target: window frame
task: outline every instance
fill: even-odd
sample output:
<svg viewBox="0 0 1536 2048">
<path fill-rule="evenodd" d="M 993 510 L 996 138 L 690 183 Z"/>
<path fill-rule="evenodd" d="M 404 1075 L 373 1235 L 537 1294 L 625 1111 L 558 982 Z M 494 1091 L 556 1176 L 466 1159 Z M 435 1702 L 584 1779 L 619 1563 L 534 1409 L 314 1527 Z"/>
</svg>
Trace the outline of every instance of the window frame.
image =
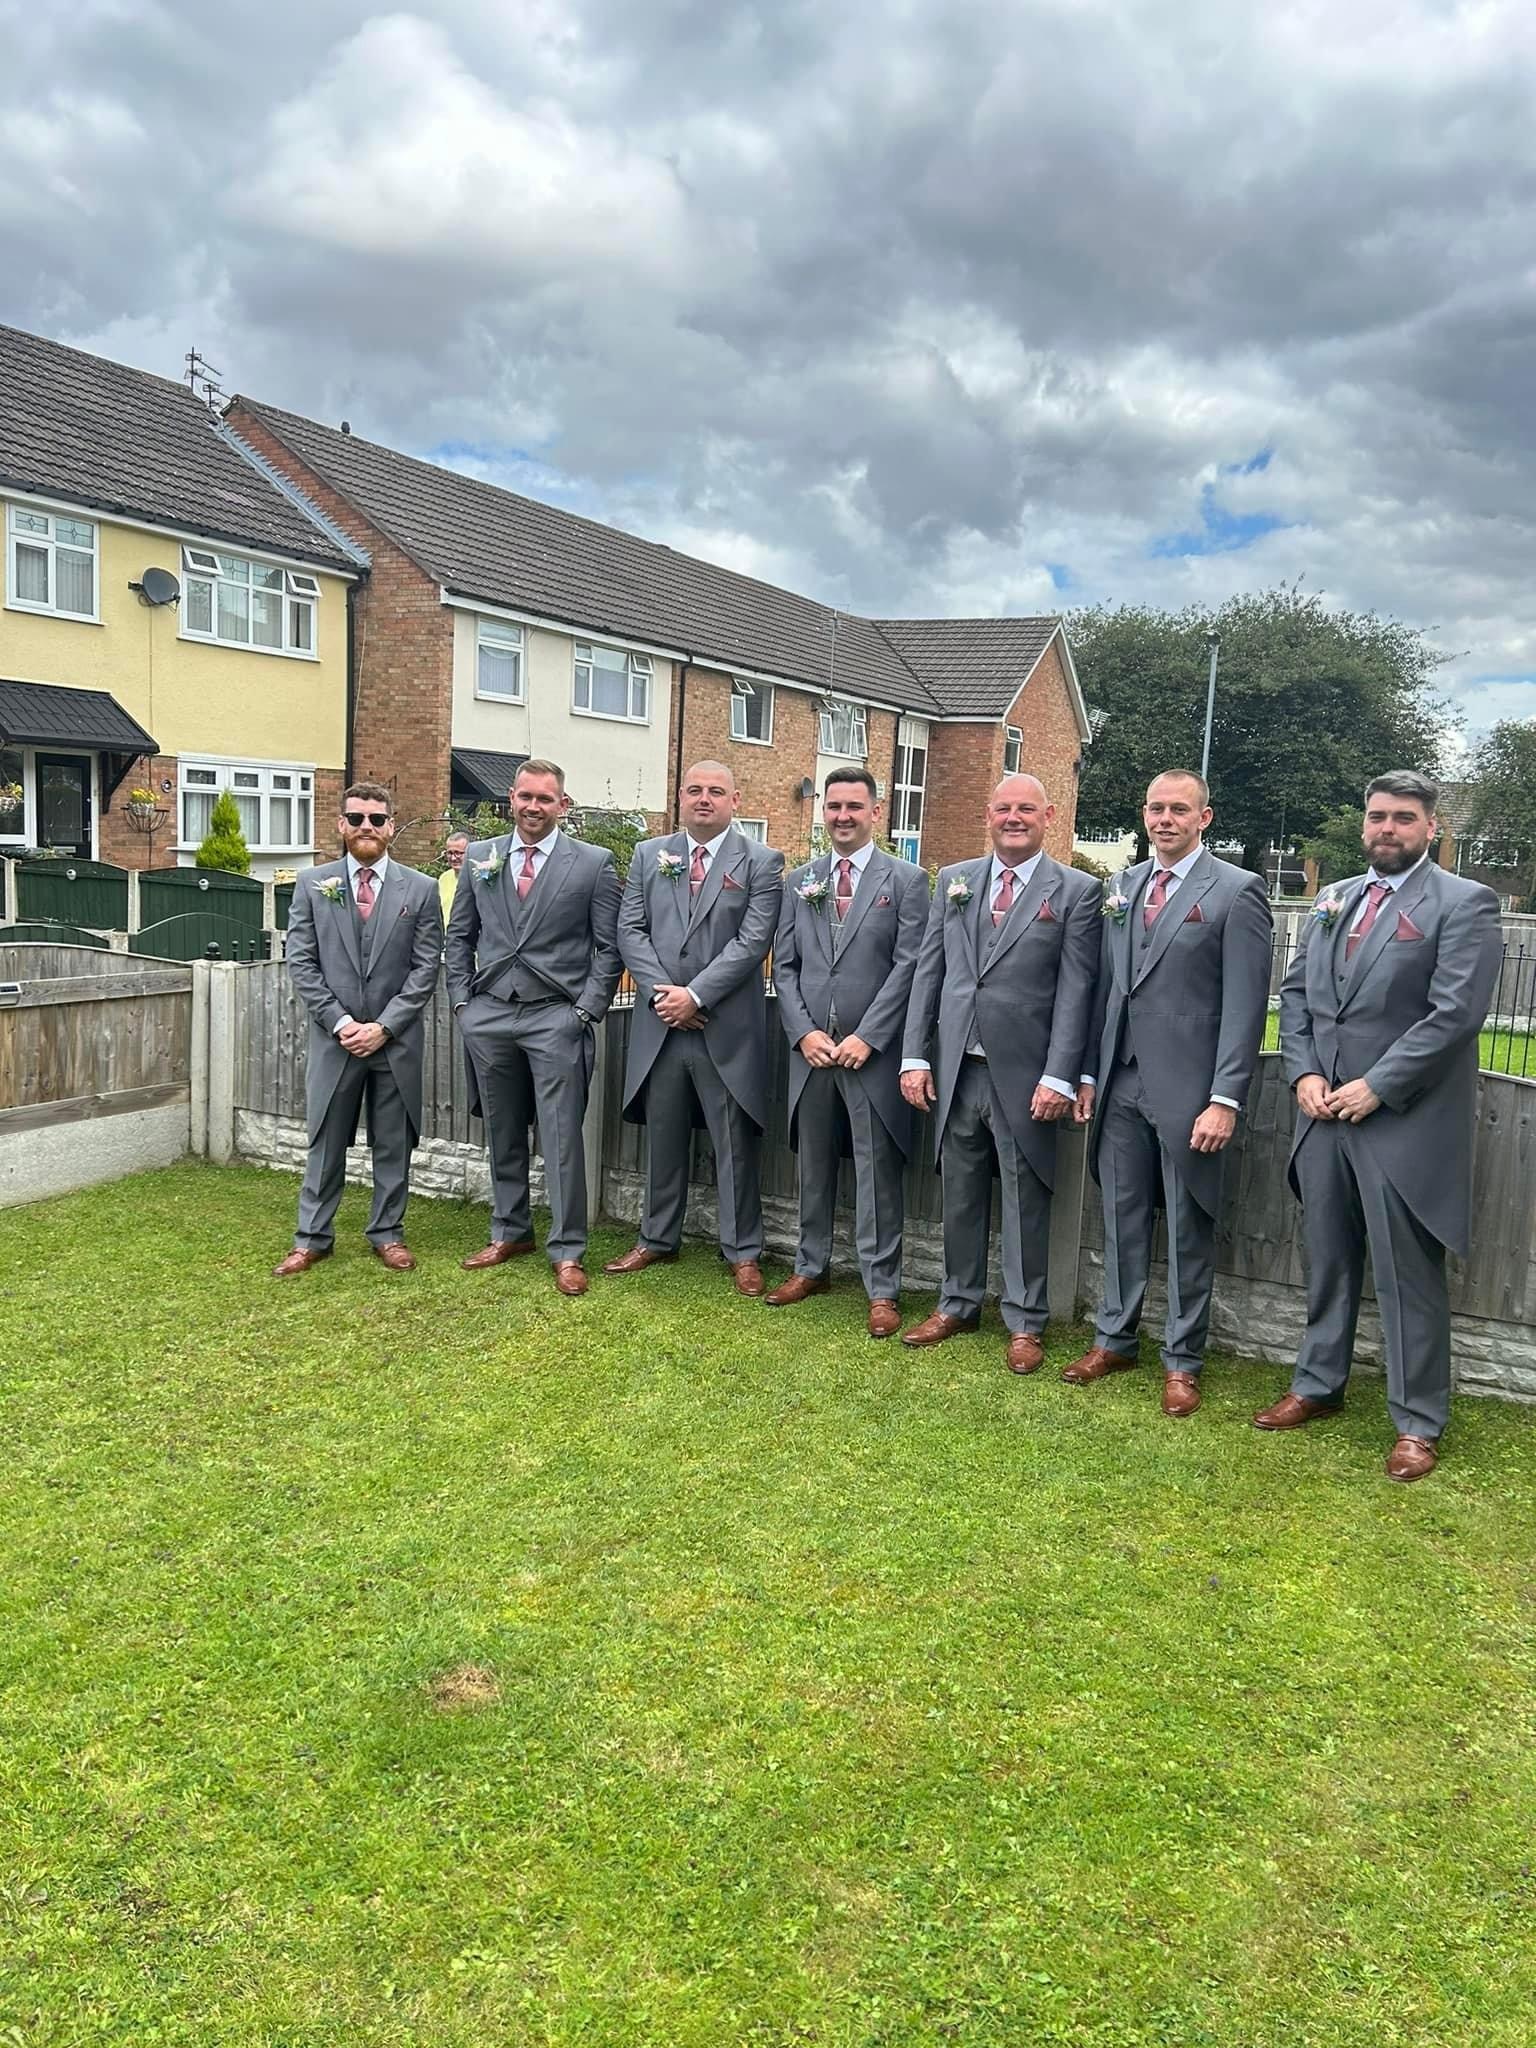
<svg viewBox="0 0 1536 2048">
<path fill-rule="evenodd" d="M 1019 775 L 1022 771 L 1022 765 L 1024 738 L 1023 728 L 1011 725 L 1005 725 L 1005 740 L 1003 758 L 1003 772 L 1005 776 Z M 1010 764 L 1010 751 L 1013 757 Z"/>
<path fill-rule="evenodd" d="M 23 793 L 17 824 L 13 828 L 0 819 L 0 848 L 33 844 L 28 827 L 34 816 L 36 799 L 35 784 L 34 749 L 26 746 L 11 745 L 0 749 L 0 757 L 7 753 L 15 756 L 19 766 L 18 780 Z"/>
<path fill-rule="evenodd" d="M 915 862 L 919 859 L 926 812 L 926 770 L 930 758 L 932 725 L 930 721 L 902 718 L 898 723 L 893 769 L 888 829 L 891 840 L 903 857 Z M 922 780 L 916 782 L 912 777 L 913 756 L 921 752 L 923 764 Z M 915 799 L 917 818 L 915 827 L 908 822 L 911 798 Z"/>
<path fill-rule="evenodd" d="M 573 660 L 571 707 L 573 716 L 637 725 L 651 725 L 654 699 L 655 666 L 653 657 L 647 653 L 598 640 L 572 642 Z M 592 658 L 598 651 L 623 656 L 626 681 L 626 699 L 629 709 L 623 713 L 594 709 L 590 702 L 593 676 L 598 666 Z M 589 701 L 585 706 L 578 701 L 579 671 L 587 668 Z M 633 708 L 638 684 L 643 690 L 644 710 L 637 715 Z"/>
<path fill-rule="evenodd" d="M 735 743 L 769 746 L 773 743 L 775 685 L 751 681 L 745 678 L 733 677 L 731 688 L 730 721 L 730 737 Z M 766 701 L 766 731 L 757 737 L 745 729 L 748 722 L 744 710 L 741 722 L 743 729 L 738 731 L 737 707 L 739 701 L 744 707 L 754 698 Z"/>
<path fill-rule="evenodd" d="M 33 616 L 52 617 L 77 623 L 100 624 L 101 555 L 99 519 L 83 517 L 71 509 L 8 500 L 5 507 L 6 579 L 5 608 Z M 92 609 L 88 612 L 61 609 L 57 603 L 57 525 L 60 520 L 91 528 L 90 550 L 77 542 L 61 543 L 72 553 L 89 553 L 92 567 Z M 50 600 L 46 604 L 19 596 L 17 553 L 19 546 L 42 550 L 46 554 Z M 47 521 L 47 534 L 17 531 L 17 518 Z"/>
<path fill-rule="evenodd" d="M 527 678 L 526 669 L 527 641 L 525 628 L 519 623 L 486 616 L 476 616 L 474 695 L 476 700 L 494 704 L 523 707 L 527 705 Z M 517 686 L 514 694 L 483 689 L 481 682 L 481 653 L 487 646 L 502 654 L 515 653 Z"/>
<path fill-rule="evenodd" d="M 181 754 L 178 760 L 176 800 L 177 833 L 175 851 L 194 855 L 202 837 L 186 838 L 186 800 L 189 795 L 216 797 L 227 790 L 241 797 L 254 796 L 258 801 L 261 837 L 246 842 L 251 853 L 262 857 L 301 853 L 314 854 L 316 842 L 317 771 L 313 764 Z M 309 837 L 280 842 L 269 837 L 272 801 L 309 804 Z M 257 776 L 256 788 L 235 788 L 234 776 Z M 215 781 L 188 783 L 188 773 L 213 774 Z M 292 778 L 289 788 L 274 788 L 273 777 Z"/>
<path fill-rule="evenodd" d="M 178 607 L 178 638 L 191 643 L 294 660 L 319 662 L 319 616 L 324 589 L 315 573 L 297 568 L 285 560 L 245 550 L 229 551 L 185 540 L 181 547 L 181 591 Z M 258 589 L 277 597 L 280 615 L 281 645 L 272 645 L 254 639 L 252 629 L 254 608 L 250 601 Z M 225 586 L 246 591 L 247 638 L 239 639 L 219 633 L 220 589 Z M 208 588 L 210 628 L 205 631 L 190 622 L 191 591 L 194 583 Z M 309 620 L 309 642 L 304 646 L 290 633 L 297 611 L 302 606 Z M 278 585 L 258 586 L 251 572 L 256 569 L 278 573 Z M 224 573 L 224 564 L 240 562 L 247 572 L 243 582 Z"/>
<path fill-rule="evenodd" d="M 851 763 L 868 761 L 868 706 L 861 701 L 844 698 L 829 698 L 822 699 L 818 714 L 818 750 L 822 755 Z M 839 714 L 847 714 L 851 733 L 856 735 L 856 742 L 845 748 L 838 746 L 836 722 Z"/>
<path fill-rule="evenodd" d="M 733 821 L 735 825 L 748 839 L 760 844 L 768 845 L 769 821 L 764 817 L 747 817 L 737 816 Z"/>
</svg>

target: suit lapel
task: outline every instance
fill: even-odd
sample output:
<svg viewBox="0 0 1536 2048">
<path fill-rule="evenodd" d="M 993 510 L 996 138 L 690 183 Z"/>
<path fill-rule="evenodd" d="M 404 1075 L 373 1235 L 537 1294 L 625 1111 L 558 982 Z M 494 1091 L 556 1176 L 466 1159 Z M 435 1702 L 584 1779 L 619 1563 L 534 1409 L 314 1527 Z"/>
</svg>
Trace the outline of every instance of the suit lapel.
<svg viewBox="0 0 1536 2048">
<path fill-rule="evenodd" d="M 875 848 L 855 882 L 855 892 L 842 927 L 840 947 L 846 949 L 886 881 L 891 864 L 888 856 Z M 830 911 L 835 920 L 835 908 Z"/>
<path fill-rule="evenodd" d="M 504 914 L 508 928 L 515 941 L 521 934 L 523 905 L 517 891 L 515 869 L 521 865 L 518 837 L 514 832 L 507 835 L 502 844 L 502 864 L 497 879 Z"/>
<path fill-rule="evenodd" d="M 1382 904 L 1375 923 L 1360 945 L 1352 962 L 1347 961 L 1347 932 L 1343 942 L 1346 947 L 1346 984 L 1339 1008 L 1340 1013 L 1347 1008 L 1385 947 L 1396 934 L 1398 915 L 1407 913 L 1422 900 L 1428 885 L 1429 865 L 1427 859 L 1416 874 L 1389 895 Z M 1359 901 L 1368 887 L 1368 877 L 1356 898 L 1356 904 L 1340 919 L 1341 924 L 1354 922 Z"/>
<path fill-rule="evenodd" d="M 731 827 L 715 841 L 704 883 L 689 911 L 688 928 L 690 933 L 708 916 L 721 892 L 726 874 L 736 872 L 745 860 L 747 847 L 746 839 Z"/>
<path fill-rule="evenodd" d="M 1193 908 L 1214 885 L 1218 877 L 1213 856 L 1203 849 L 1200 856 L 1178 887 L 1165 901 L 1144 949 L 1139 949 L 1135 956 L 1134 985 L 1139 985 L 1165 953 L 1178 926 L 1188 919 Z M 1139 923 L 1142 906 L 1138 903 L 1133 912 Z"/>
<path fill-rule="evenodd" d="M 808 904 L 804 908 L 815 931 L 818 943 L 822 952 L 829 961 L 833 958 L 833 943 L 831 926 L 836 914 L 829 898 L 820 909 Z M 830 877 L 832 868 L 832 855 L 817 858 L 811 865 L 809 880 L 822 880 Z"/>
<path fill-rule="evenodd" d="M 981 959 L 983 919 L 990 919 L 990 877 L 992 856 L 989 854 L 970 864 L 965 873 L 971 892 L 971 898 L 961 911 L 963 926 L 969 947 L 973 971 L 979 977 Z"/>
<path fill-rule="evenodd" d="M 535 928 L 544 916 L 551 902 L 569 879 L 574 862 L 568 838 L 557 827 L 533 886 L 525 902 L 520 904 L 521 918 L 519 945 L 526 944 Z"/>
<path fill-rule="evenodd" d="M 1017 897 L 1002 925 L 997 927 L 982 972 L 988 971 L 998 962 L 1038 915 L 1042 904 L 1056 887 L 1061 873 L 1059 866 L 1048 856 L 1042 854 L 1028 885 Z"/>
<path fill-rule="evenodd" d="M 350 868 L 344 856 L 338 867 L 343 893 L 343 927 L 344 937 L 355 969 L 361 978 L 363 971 L 362 922 L 358 915 Z"/>
</svg>

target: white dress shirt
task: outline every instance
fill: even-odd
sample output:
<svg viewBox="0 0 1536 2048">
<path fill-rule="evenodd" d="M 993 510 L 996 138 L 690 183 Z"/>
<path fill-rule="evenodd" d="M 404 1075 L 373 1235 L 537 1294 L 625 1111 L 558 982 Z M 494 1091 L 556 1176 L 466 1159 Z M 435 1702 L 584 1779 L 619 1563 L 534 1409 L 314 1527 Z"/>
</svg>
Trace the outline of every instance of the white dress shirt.
<svg viewBox="0 0 1536 2048">
<path fill-rule="evenodd" d="M 372 863 L 361 862 L 348 850 L 344 856 L 349 886 L 355 902 L 357 894 L 357 877 L 362 868 L 366 866 L 370 868 L 374 878 L 374 905 L 376 906 L 389 864 L 387 851 Z M 343 1015 L 333 1029 L 333 1035 L 338 1035 L 356 1021 L 349 1015 Z"/>
<path fill-rule="evenodd" d="M 1012 868 L 1014 883 L 1013 900 L 1015 904 L 1030 885 L 1043 855 L 1038 854 Z M 1003 873 L 1011 866 L 994 853 L 988 870 L 988 915 L 995 905 L 1001 886 Z M 1070 1101 L 1075 1099 L 1075 1090 L 1062 1079 L 1043 1073 L 1040 1084 Z M 931 1062 L 915 1058 L 905 1058 L 900 1071 L 929 1071 Z M 967 1048 L 967 1056 L 983 1059 L 987 1056 L 978 1041 Z"/>
<path fill-rule="evenodd" d="M 1394 895 L 1406 881 L 1428 862 L 1428 849 L 1411 867 L 1396 875 L 1380 874 L 1373 865 L 1367 872 L 1367 884 L 1378 883 Z M 1349 927 L 1351 933 L 1358 929 L 1365 916 L 1369 900 L 1366 890 L 1362 889 L 1359 905 Z"/>
<path fill-rule="evenodd" d="M 537 880 L 552 849 L 556 827 L 540 842 L 527 842 L 517 830 L 512 834 L 508 858 L 513 868 L 512 878 L 515 886 L 523 873 L 525 851 L 530 851 L 534 854 L 533 869 L 533 879 Z"/>
</svg>

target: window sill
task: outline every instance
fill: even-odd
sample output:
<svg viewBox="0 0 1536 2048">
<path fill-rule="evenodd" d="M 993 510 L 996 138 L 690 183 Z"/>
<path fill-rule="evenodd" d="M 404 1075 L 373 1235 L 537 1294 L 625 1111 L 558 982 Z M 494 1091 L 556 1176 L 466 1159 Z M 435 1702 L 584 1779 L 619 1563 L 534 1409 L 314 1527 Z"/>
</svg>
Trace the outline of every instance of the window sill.
<svg viewBox="0 0 1536 2048">
<path fill-rule="evenodd" d="M 204 646 L 238 654 L 255 654 L 265 657 L 319 664 L 321 658 L 318 652 L 272 648 L 246 643 L 228 642 L 211 635 L 204 635 L 182 630 L 177 635 L 179 641 L 187 644 Z"/>
<path fill-rule="evenodd" d="M 4 606 L 6 610 L 25 616 L 56 619 L 68 623 L 100 626 L 104 623 L 98 614 L 86 615 L 64 612 L 49 606 L 39 606 L 8 598 Z"/>
<path fill-rule="evenodd" d="M 494 704 L 514 708 L 526 708 L 527 699 L 525 695 L 510 695 L 486 692 L 477 687 L 473 693 L 474 701 Z"/>
<path fill-rule="evenodd" d="M 590 710 L 572 705 L 572 715 L 579 718 L 588 718 L 603 722 L 619 723 L 639 727 L 649 727 L 651 723 L 649 715 L 638 718 L 625 714 L 613 714 Z"/>
<path fill-rule="evenodd" d="M 730 735 L 732 743 L 769 748 L 773 745 L 771 733 L 767 738 L 760 739 L 747 736 L 736 735 L 734 733 Z"/>
</svg>

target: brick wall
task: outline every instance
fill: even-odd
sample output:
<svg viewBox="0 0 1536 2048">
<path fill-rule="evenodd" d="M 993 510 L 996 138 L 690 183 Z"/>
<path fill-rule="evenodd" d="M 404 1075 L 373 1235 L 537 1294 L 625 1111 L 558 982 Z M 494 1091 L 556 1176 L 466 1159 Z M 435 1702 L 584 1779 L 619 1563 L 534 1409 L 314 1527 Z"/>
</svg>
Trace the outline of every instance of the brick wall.
<svg viewBox="0 0 1536 2048">
<path fill-rule="evenodd" d="M 453 613 L 441 604 L 437 583 L 238 404 L 230 414 L 230 425 L 263 456 L 305 491 L 333 522 L 369 552 L 373 564 L 355 599 L 355 704 L 352 742 L 354 779 L 377 779 L 391 786 L 401 829 L 397 842 L 402 860 L 425 859 L 449 798 L 452 699 Z M 317 825 L 321 837 L 329 842 L 335 810 Z"/>
<path fill-rule="evenodd" d="M 1056 808 L 1056 816 L 1047 834 L 1046 848 L 1056 859 L 1070 864 L 1073 850 L 1081 743 L 1058 642 L 1053 639 L 1028 682 L 1011 706 L 1004 722 L 1020 728 L 1024 735 L 1022 767 L 1039 778 Z"/>
<path fill-rule="evenodd" d="M 176 846 L 179 835 L 178 816 L 178 759 L 173 756 L 137 757 L 113 793 L 98 822 L 99 859 L 127 869 L 170 868 L 177 866 Z M 126 813 L 129 792 L 136 788 L 149 788 L 168 814 L 154 836 L 152 863 L 150 838 L 131 824 Z M 162 791 L 161 783 L 167 780 L 172 784 L 169 793 Z"/>
<path fill-rule="evenodd" d="M 767 843 L 783 851 L 792 862 L 808 852 L 814 812 L 814 800 L 798 796 L 800 782 L 815 775 L 819 700 L 808 692 L 775 689 L 771 746 L 738 741 L 730 738 L 730 676 L 720 672 L 689 665 L 684 671 L 682 768 L 702 759 L 718 759 L 731 769 L 741 795 L 740 816 L 767 819 Z M 674 757 L 676 761 L 676 709 L 674 704 Z"/>
<path fill-rule="evenodd" d="M 931 729 L 922 851 L 925 864 L 945 865 L 980 854 L 988 844 L 982 813 L 990 791 L 1002 777 L 1006 726 L 1017 726 L 1024 734 L 1022 769 L 1039 777 L 1057 811 L 1046 837 L 1046 850 L 1065 863 L 1072 858 L 1081 744 L 1058 644 L 1053 642 L 1003 718 L 994 723 L 935 723 Z"/>
</svg>

